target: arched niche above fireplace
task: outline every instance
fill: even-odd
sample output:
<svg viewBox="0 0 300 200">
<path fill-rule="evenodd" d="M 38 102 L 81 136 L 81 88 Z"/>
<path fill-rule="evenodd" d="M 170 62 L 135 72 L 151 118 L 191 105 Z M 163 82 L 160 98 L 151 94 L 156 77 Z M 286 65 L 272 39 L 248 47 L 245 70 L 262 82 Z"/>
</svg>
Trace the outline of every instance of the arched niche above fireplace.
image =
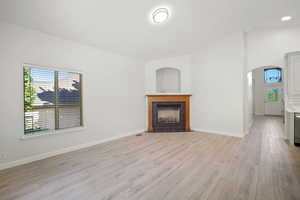
<svg viewBox="0 0 300 200">
<path fill-rule="evenodd" d="M 157 70 L 156 71 L 156 91 L 160 93 L 177 93 L 181 91 L 181 73 L 179 69 L 167 67 L 165 67 Z"/>
</svg>

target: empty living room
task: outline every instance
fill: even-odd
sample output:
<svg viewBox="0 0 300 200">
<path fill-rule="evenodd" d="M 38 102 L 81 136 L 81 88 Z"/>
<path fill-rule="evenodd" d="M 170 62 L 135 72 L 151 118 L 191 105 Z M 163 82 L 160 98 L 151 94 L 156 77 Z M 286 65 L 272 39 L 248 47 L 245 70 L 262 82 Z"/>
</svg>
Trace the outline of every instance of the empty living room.
<svg viewBox="0 0 300 200">
<path fill-rule="evenodd" d="M 141 0 L 0 0 L 0 83 L 1 87 L 0 104 L 0 200 L 300 200 L 300 0 Z"/>
</svg>

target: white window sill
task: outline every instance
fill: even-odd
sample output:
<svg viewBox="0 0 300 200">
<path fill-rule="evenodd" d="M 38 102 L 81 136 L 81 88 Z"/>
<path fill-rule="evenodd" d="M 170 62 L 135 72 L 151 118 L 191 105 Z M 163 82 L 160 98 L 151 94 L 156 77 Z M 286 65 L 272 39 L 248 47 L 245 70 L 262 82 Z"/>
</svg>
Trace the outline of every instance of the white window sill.
<svg viewBox="0 0 300 200">
<path fill-rule="evenodd" d="M 36 138 L 38 137 L 49 136 L 61 134 L 68 133 L 81 132 L 85 130 L 87 128 L 85 127 L 75 127 L 77 128 L 72 128 L 57 130 L 53 130 L 41 131 L 33 134 L 23 135 L 20 139 L 20 140 L 24 140 Z"/>
</svg>

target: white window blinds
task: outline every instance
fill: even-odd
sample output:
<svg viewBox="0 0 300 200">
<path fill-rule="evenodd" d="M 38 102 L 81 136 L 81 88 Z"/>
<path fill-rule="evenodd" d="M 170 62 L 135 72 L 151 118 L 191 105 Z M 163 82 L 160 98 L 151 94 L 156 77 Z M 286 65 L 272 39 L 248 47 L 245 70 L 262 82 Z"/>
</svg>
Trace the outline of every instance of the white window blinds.
<svg viewBox="0 0 300 200">
<path fill-rule="evenodd" d="M 24 66 L 24 124 L 25 134 L 32 134 L 43 131 L 48 130 L 62 129 L 82 126 L 82 96 L 81 89 L 82 75 L 79 73 L 67 72 L 63 72 L 55 70 L 43 69 L 28 66 Z"/>
</svg>

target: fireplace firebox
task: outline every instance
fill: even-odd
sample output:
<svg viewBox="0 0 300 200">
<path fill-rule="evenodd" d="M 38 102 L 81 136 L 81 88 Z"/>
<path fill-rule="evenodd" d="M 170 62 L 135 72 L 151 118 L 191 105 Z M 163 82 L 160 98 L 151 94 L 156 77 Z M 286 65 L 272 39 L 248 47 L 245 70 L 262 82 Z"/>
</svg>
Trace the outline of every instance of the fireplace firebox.
<svg viewBox="0 0 300 200">
<path fill-rule="evenodd" d="M 190 95 L 148 95 L 148 132 L 183 132 L 190 131 L 189 118 L 189 99 Z"/>
<path fill-rule="evenodd" d="M 152 113 L 153 121 L 153 128 L 155 132 L 180 132 L 185 131 L 185 103 L 181 102 L 153 102 L 153 110 L 152 108 L 153 115 Z"/>
</svg>

